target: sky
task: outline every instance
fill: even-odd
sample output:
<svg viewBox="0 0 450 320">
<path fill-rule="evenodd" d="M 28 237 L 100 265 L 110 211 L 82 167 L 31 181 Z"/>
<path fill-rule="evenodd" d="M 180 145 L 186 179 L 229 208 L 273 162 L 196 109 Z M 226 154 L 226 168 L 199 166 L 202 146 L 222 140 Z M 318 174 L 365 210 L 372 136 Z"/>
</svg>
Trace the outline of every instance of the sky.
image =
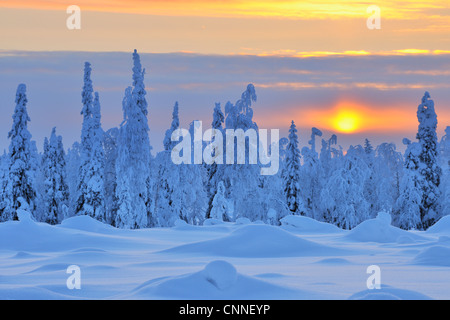
<svg viewBox="0 0 450 320">
<path fill-rule="evenodd" d="M 300 127 L 300 142 L 307 143 L 312 126 L 321 129 L 326 139 L 336 132 L 343 147 L 362 143 L 366 137 L 375 143 L 394 142 L 400 147 L 403 136 L 413 140 L 418 126 L 416 115 L 417 107 L 425 91 L 429 91 L 436 105 L 439 137 L 450 122 L 450 2 L 446 1 L 395 0 L 391 1 L 237 1 L 124 0 L 106 1 L 93 0 L 65 1 L 0 1 L 0 150 L 7 148 L 16 87 L 20 83 L 27 83 L 29 103 L 30 130 L 39 147 L 54 125 L 63 137 L 66 148 L 79 139 L 81 126 L 81 92 L 84 60 L 92 62 L 94 87 L 100 94 L 104 130 L 119 125 L 122 117 L 121 104 L 125 88 L 131 84 L 132 51 L 137 48 L 147 72 L 145 81 L 148 90 L 150 137 L 155 151 L 161 150 L 164 131 L 170 126 L 171 111 L 175 101 L 179 102 L 182 125 L 187 127 L 192 120 L 202 120 L 209 125 L 215 103 L 235 102 L 249 82 L 255 85 L 259 101 L 254 106 L 255 118 L 260 128 L 279 128 L 285 135 L 292 119 Z M 66 12 L 67 6 L 76 4 L 80 9 L 80 30 L 69 30 L 65 22 L 74 12 Z M 367 22 L 373 12 L 366 10 L 373 4 L 380 9 L 380 29 L 368 29 Z"/>
</svg>

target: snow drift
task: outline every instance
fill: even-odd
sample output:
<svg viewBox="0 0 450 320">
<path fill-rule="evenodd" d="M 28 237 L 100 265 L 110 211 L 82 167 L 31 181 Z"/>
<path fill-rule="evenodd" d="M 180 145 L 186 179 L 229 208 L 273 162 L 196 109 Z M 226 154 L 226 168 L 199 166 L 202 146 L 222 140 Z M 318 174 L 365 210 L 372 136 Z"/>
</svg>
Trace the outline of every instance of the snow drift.
<svg viewBox="0 0 450 320">
<path fill-rule="evenodd" d="M 151 280 L 139 286 L 130 292 L 126 297 L 130 299 L 147 299 L 155 296 L 179 299 L 225 300 L 258 299 L 272 299 L 275 297 L 278 299 L 306 299 L 310 293 L 298 290 L 282 287 L 248 276 L 238 273 L 235 267 L 226 261 L 218 260 L 209 263 L 203 270 L 193 273 L 171 277 Z"/>
<path fill-rule="evenodd" d="M 289 232 L 273 226 L 256 224 L 258 225 L 246 225 L 234 231 L 229 235 L 218 239 L 210 240 L 179 246 L 162 251 L 168 253 L 211 255 L 229 257 L 251 257 L 255 258 L 268 257 L 312 256 L 325 255 L 340 255 L 345 253 L 349 253 L 349 251 L 337 248 L 330 247 L 300 238 Z"/>
<path fill-rule="evenodd" d="M 425 240 L 425 238 L 410 232 L 398 228 L 391 225 L 391 218 L 389 213 L 379 213 L 376 219 L 372 219 L 364 221 L 349 232 L 344 238 L 349 240 L 361 242 L 395 243 L 400 241 L 401 243 Z M 405 241 L 407 239 L 410 241 Z"/>
</svg>

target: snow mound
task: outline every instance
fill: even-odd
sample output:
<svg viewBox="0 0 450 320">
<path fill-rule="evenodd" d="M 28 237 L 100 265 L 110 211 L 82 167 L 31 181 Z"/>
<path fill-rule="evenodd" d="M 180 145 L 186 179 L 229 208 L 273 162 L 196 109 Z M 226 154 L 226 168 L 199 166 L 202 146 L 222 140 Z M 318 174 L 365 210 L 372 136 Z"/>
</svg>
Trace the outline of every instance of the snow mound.
<svg viewBox="0 0 450 320">
<path fill-rule="evenodd" d="M 251 258 L 268 257 L 312 256 L 317 256 L 328 255 L 335 256 L 350 252 L 349 251 L 330 247 L 307 240 L 302 239 L 289 232 L 274 226 L 266 225 L 256 225 L 252 224 L 241 227 L 230 234 L 222 238 L 193 243 L 179 246 L 167 250 L 161 251 L 167 253 L 188 254 L 192 253 L 204 255 L 210 255 L 232 257 L 247 257 Z"/>
<path fill-rule="evenodd" d="M 246 225 L 251 224 L 251 220 L 247 218 L 242 217 L 237 219 L 236 218 L 235 224 L 238 225 Z"/>
<path fill-rule="evenodd" d="M 300 231 L 307 233 L 334 233 L 343 231 L 336 226 L 328 223 L 321 222 L 317 220 L 304 216 L 300 216 L 288 215 L 280 220 L 282 225 L 282 227 L 293 228 Z"/>
<path fill-rule="evenodd" d="M 431 298 L 418 292 L 407 290 L 394 288 L 386 285 L 381 285 L 381 289 L 365 290 L 357 293 L 348 298 L 351 300 L 431 300 Z"/>
<path fill-rule="evenodd" d="M 189 274 L 173 277 L 164 277 L 148 281 L 134 290 L 125 298 L 134 299 L 165 298 L 189 300 L 216 300 L 279 299 L 306 299 L 311 293 L 300 291 L 272 284 L 256 278 L 243 275 L 237 272 L 234 266 L 227 262 L 218 260 L 211 262 L 201 271 Z"/>
<path fill-rule="evenodd" d="M 35 223 L 34 219 L 32 218 L 31 213 L 25 210 L 19 209 L 17 209 L 17 215 L 20 222 L 23 223 L 30 224 Z"/>
<path fill-rule="evenodd" d="M 416 241 L 426 240 L 422 237 L 417 235 L 390 225 L 391 219 L 386 216 L 390 214 L 383 213 L 378 215 L 376 219 L 370 219 L 363 222 L 351 230 L 349 234 L 345 236 L 346 239 L 361 242 L 393 243 L 397 242 L 406 243 L 404 242 L 410 243 Z"/>
<path fill-rule="evenodd" d="M 265 222 L 261 220 L 257 220 L 251 223 L 254 223 L 252 224 L 264 225 L 265 223 Z"/>
<path fill-rule="evenodd" d="M 107 233 L 112 231 L 110 230 L 115 230 L 115 228 L 109 225 L 103 223 L 91 217 L 86 215 L 78 216 L 68 218 L 63 220 L 59 227 L 84 231 L 96 233 Z"/>
<path fill-rule="evenodd" d="M 185 221 L 181 219 L 177 219 L 174 223 L 173 229 L 176 230 L 183 230 L 187 231 L 194 230 L 199 230 L 198 226 L 196 226 L 189 224 Z"/>
<path fill-rule="evenodd" d="M 203 223 L 204 226 L 221 225 L 225 224 L 225 222 L 217 219 L 209 218 L 211 219 L 206 219 Z"/>
<path fill-rule="evenodd" d="M 218 260 L 209 263 L 202 272 L 206 279 L 220 290 L 222 290 L 231 287 L 236 282 L 237 278 L 237 272 L 234 266 L 227 262 L 222 260 Z"/>
<path fill-rule="evenodd" d="M 445 216 L 442 218 L 427 230 L 427 232 L 432 233 L 446 233 L 450 235 L 450 215 L 446 216 Z"/>
<path fill-rule="evenodd" d="M 424 265 L 428 265 L 441 266 L 450 267 L 450 248 L 445 247 L 441 246 L 434 246 L 424 250 L 415 257 L 413 261 L 415 264 Z"/>
<path fill-rule="evenodd" d="M 377 219 L 380 220 L 386 224 L 391 225 L 392 221 L 392 217 L 391 217 L 390 213 L 382 211 L 377 214 Z"/>
<path fill-rule="evenodd" d="M 38 253 L 75 250 L 81 248 L 92 247 L 109 250 L 110 249 L 127 248 L 146 247 L 144 243 L 137 242 L 132 239 L 119 237 L 114 235 L 124 235 L 129 230 L 119 230 L 88 217 L 87 216 L 70 218 L 65 221 L 64 226 L 55 226 L 26 219 L 22 221 L 9 221 L 0 223 L 0 250 L 10 250 L 20 252 Z M 93 230 L 100 230 L 94 234 Z M 86 233 L 82 230 L 88 230 Z M 86 221 L 86 225 L 82 224 Z"/>
</svg>

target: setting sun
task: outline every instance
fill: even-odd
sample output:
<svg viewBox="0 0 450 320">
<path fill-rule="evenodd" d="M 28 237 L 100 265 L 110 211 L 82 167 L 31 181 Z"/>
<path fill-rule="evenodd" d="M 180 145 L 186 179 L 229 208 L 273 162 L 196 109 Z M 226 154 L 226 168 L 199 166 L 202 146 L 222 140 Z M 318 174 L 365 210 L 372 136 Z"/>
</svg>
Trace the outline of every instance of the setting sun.
<svg viewBox="0 0 450 320">
<path fill-rule="evenodd" d="M 352 133 L 356 131 L 360 126 L 360 118 L 361 118 L 355 111 L 345 110 L 344 111 L 340 111 L 334 119 L 333 121 L 334 127 L 337 131 L 345 133 Z"/>
</svg>

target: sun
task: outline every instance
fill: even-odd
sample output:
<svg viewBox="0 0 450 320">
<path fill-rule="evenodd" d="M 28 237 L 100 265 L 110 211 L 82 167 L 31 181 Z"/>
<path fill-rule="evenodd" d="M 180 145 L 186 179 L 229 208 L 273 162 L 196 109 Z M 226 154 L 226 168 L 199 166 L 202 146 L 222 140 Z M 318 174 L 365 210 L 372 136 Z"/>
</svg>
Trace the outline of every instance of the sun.
<svg viewBox="0 0 450 320">
<path fill-rule="evenodd" d="M 356 112 L 352 110 L 342 110 L 338 112 L 333 121 L 334 127 L 337 131 L 345 133 L 351 133 L 355 132 L 360 128 L 361 120 L 361 119 L 360 115 Z"/>
</svg>

